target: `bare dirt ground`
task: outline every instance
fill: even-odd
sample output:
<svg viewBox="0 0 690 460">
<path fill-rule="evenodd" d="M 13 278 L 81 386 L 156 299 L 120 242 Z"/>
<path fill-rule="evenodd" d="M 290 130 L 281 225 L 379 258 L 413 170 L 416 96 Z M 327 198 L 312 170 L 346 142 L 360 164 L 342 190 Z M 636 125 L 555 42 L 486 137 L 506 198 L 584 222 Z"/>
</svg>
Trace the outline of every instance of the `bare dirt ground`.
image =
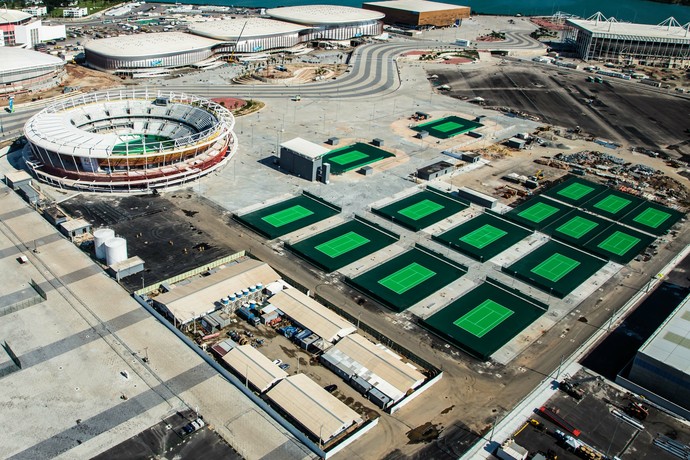
<svg viewBox="0 0 690 460">
<path fill-rule="evenodd" d="M 462 67 L 455 69 L 435 69 L 434 73 L 439 76 L 438 83 L 451 85 L 451 96 L 462 99 L 484 97 L 486 107 L 510 107 L 537 117 L 547 124 L 571 128 L 578 126 L 591 135 L 612 140 L 626 147 L 641 147 L 663 151 L 676 158 L 690 155 L 690 135 L 686 130 L 690 128 L 688 109 L 690 103 L 686 97 L 672 93 L 667 94 L 645 90 L 639 82 L 619 82 L 610 77 L 602 84 L 585 82 L 586 74 L 565 72 L 543 66 L 535 67 L 531 63 L 511 62 L 501 65 Z"/>
</svg>

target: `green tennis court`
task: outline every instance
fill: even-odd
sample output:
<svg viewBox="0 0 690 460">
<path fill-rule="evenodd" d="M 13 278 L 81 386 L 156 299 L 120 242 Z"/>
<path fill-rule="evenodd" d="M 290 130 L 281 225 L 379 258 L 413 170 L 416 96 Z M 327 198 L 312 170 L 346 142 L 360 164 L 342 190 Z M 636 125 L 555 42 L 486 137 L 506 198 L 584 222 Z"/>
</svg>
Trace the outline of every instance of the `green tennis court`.
<svg viewBox="0 0 690 460">
<path fill-rule="evenodd" d="M 575 239 L 578 239 L 600 225 L 598 223 L 580 216 L 576 216 L 559 226 L 556 230 L 569 236 Z"/>
<path fill-rule="evenodd" d="M 422 321 L 422 325 L 433 333 L 479 359 L 486 360 L 493 354 L 520 333 L 548 310 L 547 305 L 532 298 L 491 278 L 486 278 L 485 282 L 469 291 L 442 309 Z"/>
<path fill-rule="evenodd" d="M 521 258 L 508 267 L 502 267 L 502 271 L 535 287 L 559 298 L 564 298 L 593 275 L 606 264 L 606 260 L 555 241 L 551 240 Z"/>
<path fill-rule="evenodd" d="M 583 207 L 592 212 L 616 221 L 621 219 L 645 201 L 637 196 L 615 190 L 609 189 L 600 194 L 594 199 L 587 202 Z"/>
<path fill-rule="evenodd" d="M 515 313 L 513 311 L 497 303 L 490 299 L 488 299 L 472 310 L 453 322 L 453 324 L 469 332 L 477 337 L 481 338 L 488 332 L 493 329 L 509 317 Z"/>
<path fill-rule="evenodd" d="M 288 224 L 313 214 L 314 212 L 300 205 L 296 205 L 289 208 L 277 212 L 261 218 L 266 222 L 275 227 L 281 227 Z"/>
<path fill-rule="evenodd" d="M 665 221 L 671 217 L 671 214 L 657 209 L 652 208 L 648 208 L 632 219 L 633 221 L 652 228 L 657 228 Z"/>
<path fill-rule="evenodd" d="M 334 156 L 328 159 L 329 161 L 335 163 L 339 165 L 344 165 L 349 163 L 353 163 L 365 158 L 369 157 L 367 154 L 359 151 L 353 151 Z"/>
<path fill-rule="evenodd" d="M 397 294 L 401 294 L 416 286 L 435 275 L 436 273 L 422 266 L 415 262 L 414 262 L 404 268 L 380 280 L 379 283 L 395 292 Z"/>
<path fill-rule="evenodd" d="M 439 139 L 445 139 L 466 133 L 483 126 L 483 124 L 455 116 L 449 116 L 443 118 L 423 123 L 412 128 L 413 130 L 418 132 L 425 131 L 430 135 Z"/>
<path fill-rule="evenodd" d="M 331 164 L 331 173 L 336 174 L 341 174 L 384 159 L 395 156 L 394 154 L 368 144 L 362 143 L 356 143 L 354 144 L 335 149 L 324 155 L 322 162 Z"/>
<path fill-rule="evenodd" d="M 131 154 L 129 155 L 142 154 L 148 152 L 156 152 L 174 145 L 174 141 L 166 137 L 157 135 L 145 134 L 147 135 L 131 135 L 132 139 L 114 146 L 112 152 L 114 154 Z"/>
<path fill-rule="evenodd" d="M 557 184 L 545 191 L 542 195 L 550 197 L 568 204 L 578 206 L 595 199 L 599 195 L 607 190 L 606 186 L 585 180 L 575 176 L 569 176 L 562 182 Z"/>
<path fill-rule="evenodd" d="M 535 223 L 539 223 L 559 211 L 559 208 L 550 205 L 542 202 L 539 202 L 519 213 L 518 215 Z"/>
<path fill-rule="evenodd" d="M 391 309 L 399 312 L 405 310 L 437 292 L 442 291 L 444 287 L 463 276 L 467 271 L 466 267 L 455 262 L 434 251 L 420 246 L 416 247 L 383 263 L 352 279 L 345 279 L 348 284 Z"/>
<path fill-rule="evenodd" d="M 586 243 L 613 224 L 612 222 L 597 215 L 585 212 L 578 209 L 570 212 L 550 225 L 542 229 L 543 232 L 558 240 L 574 245 L 579 248 L 584 248 Z"/>
<path fill-rule="evenodd" d="M 441 234 L 431 237 L 435 240 L 450 247 L 455 250 L 482 262 L 487 261 L 507 249 L 532 233 L 532 231 L 519 226 L 502 218 L 489 213 L 483 213 Z"/>
<path fill-rule="evenodd" d="M 411 219 L 416 221 L 444 208 L 444 206 L 436 202 L 426 199 L 421 201 L 399 211 L 399 215 L 400 214 Z"/>
<path fill-rule="evenodd" d="M 592 253 L 600 255 L 615 262 L 623 264 L 627 263 L 641 252 L 654 241 L 654 237 L 645 233 L 640 232 L 619 224 L 611 224 L 604 230 L 599 233 L 584 244 L 583 248 Z"/>
<path fill-rule="evenodd" d="M 339 213 L 340 208 L 318 197 L 305 193 L 305 194 L 241 215 L 232 216 L 235 220 L 248 227 L 257 233 L 269 239 L 273 239 L 287 234 L 329 218 Z"/>
<path fill-rule="evenodd" d="M 506 235 L 507 235 L 507 232 L 488 224 L 483 225 L 483 226 L 460 238 L 460 240 L 477 248 L 481 249 L 496 241 Z"/>
<path fill-rule="evenodd" d="M 616 214 L 631 203 L 633 201 L 614 195 L 610 195 L 593 205 L 595 208 L 599 209 L 611 214 Z"/>
<path fill-rule="evenodd" d="M 575 209 L 569 205 L 564 204 L 542 196 L 536 196 L 503 215 L 507 218 L 519 224 L 535 230 L 539 230 L 547 226 L 564 217 L 564 216 Z"/>
<path fill-rule="evenodd" d="M 556 253 L 532 269 L 531 272 L 548 279 L 549 281 L 557 282 L 567 274 L 580 265 L 580 262 L 569 258 L 560 254 Z"/>
<path fill-rule="evenodd" d="M 413 231 L 417 231 L 435 224 L 467 208 L 468 204 L 460 199 L 446 192 L 439 191 L 431 188 L 424 190 L 379 208 L 373 208 L 371 212 Z"/>
<path fill-rule="evenodd" d="M 349 232 L 331 240 L 314 247 L 314 248 L 332 258 L 338 257 L 343 254 L 363 245 L 369 242 L 370 240 L 354 232 Z"/>
<path fill-rule="evenodd" d="M 374 223 L 368 221 L 360 217 L 341 224 L 292 244 L 285 242 L 283 246 L 327 272 L 331 272 L 350 264 L 371 254 L 393 243 L 399 239 L 398 235 Z"/>
<path fill-rule="evenodd" d="M 574 183 L 557 192 L 558 194 L 576 201 L 581 199 L 588 194 L 594 191 L 594 188 L 580 183 Z"/>
<path fill-rule="evenodd" d="M 621 256 L 623 255 L 640 242 L 640 239 L 626 233 L 616 231 L 605 239 L 605 240 L 598 244 L 598 247 L 615 254 Z"/>
<path fill-rule="evenodd" d="M 681 219 L 686 215 L 684 213 L 672 208 L 648 201 L 644 203 L 622 218 L 621 222 L 644 232 L 654 235 L 659 236 L 663 235 Z"/>
</svg>

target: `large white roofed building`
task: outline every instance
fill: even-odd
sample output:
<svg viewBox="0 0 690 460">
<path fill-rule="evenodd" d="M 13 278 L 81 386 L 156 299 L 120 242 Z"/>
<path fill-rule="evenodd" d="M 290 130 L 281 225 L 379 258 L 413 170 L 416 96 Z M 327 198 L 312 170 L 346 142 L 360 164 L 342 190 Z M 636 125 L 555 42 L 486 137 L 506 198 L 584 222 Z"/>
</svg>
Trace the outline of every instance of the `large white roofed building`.
<svg viewBox="0 0 690 460">
<path fill-rule="evenodd" d="M 381 35 L 383 25 L 381 21 L 385 17 L 382 13 L 350 7 L 334 5 L 304 5 L 266 9 L 266 14 L 272 18 L 308 26 L 310 28 L 302 32 L 302 41 L 315 40 L 345 40 L 356 37 Z"/>
<path fill-rule="evenodd" d="M 58 85 L 65 75 L 64 69 L 65 63 L 62 59 L 51 55 L 21 48 L 9 47 L 0 47 L 0 93 L 9 93 L 22 90 L 33 90 L 46 89 Z"/>
<path fill-rule="evenodd" d="M 224 42 L 222 47 L 226 52 L 251 53 L 276 48 L 289 48 L 300 43 L 300 32 L 305 29 L 304 25 L 297 24 L 266 18 L 238 18 L 195 23 L 189 26 L 189 31 L 194 34 Z"/>
<path fill-rule="evenodd" d="M 312 435 L 325 444 L 350 428 L 361 424 L 363 420 L 358 414 L 333 396 L 304 374 L 296 374 L 282 380 L 267 392 L 267 396 L 286 413 L 303 427 Z"/>
<path fill-rule="evenodd" d="M 127 35 L 94 40 L 87 42 L 84 46 L 87 64 L 92 67 L 101 70 L 110 71 L 124 69 L 139 69 L 184 67 L 203 61 L 213 56 L 213 48 L 221 42 L 204 37 L 178 32 L 162 32 L 143 34 Z"/>
<path fill-rule="evenodd" d="M 600 12 L 587 19 L 566 19 L 567 28 L 564 32 L 564 41 L 573 45 L 579 57 L 585 60 L 598 60 L 616 62 L 623 64 L 637 64 L 676 67 L 687 67 L 690 63 L 690 23 L 682 26 L 672 17 L 658 25 L 619 22 L 614 18 L 606 18 Z"/>
</svg>

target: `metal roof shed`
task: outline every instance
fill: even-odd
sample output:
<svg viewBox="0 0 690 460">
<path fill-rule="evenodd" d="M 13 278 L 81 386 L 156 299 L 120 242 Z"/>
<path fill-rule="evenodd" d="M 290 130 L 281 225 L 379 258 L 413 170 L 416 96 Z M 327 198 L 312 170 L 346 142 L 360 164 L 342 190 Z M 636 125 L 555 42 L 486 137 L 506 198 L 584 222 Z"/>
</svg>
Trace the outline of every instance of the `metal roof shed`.
<svg viewBox="0 0 690 460">
<path fill-rule="evenodd" d="M 301 425 L 310 433 L 318 438 L 325 444 L 352 426 L 361 424 L 363 420 L 357 413 L 341 402 L 304 374 L 297 374 L 282 380 L 273 388 L 266 393 L 268 397 L 285 412 Z"/>
<path fill-rule="evenodd" d="M 260 352 L 250 345 L 241 345 L 233 348 L 227 353 L 222 358 L 237 374 L 250 383 L 259 391 L 262 393 L 269 389 L 277 382 L 287 377 L 287 373 Z"/>
<path fill-rule="evenodd" d="M 270 298 L 270 302 L 294 321 L 321 337 L 328 342 L 332 342 L 356 331 L 356 327 L 354 325 L 308 296 L 293 288 L 282 291 Z"/>
<path fill-rule="evenodd" d="M 376 345 L 364 337 L 358 334 L 351 334 L 338 342 L 331 350 L 327 351 L 324 355 L 334 355 L 341 354 L 343 360 L 348 360 L 352 362 L 352 367 L 356 366 L 361 369 L 356 374 L 365 378 L 380 390 L 396 401 L 402 398 L 408 391 L 421 385 L 425 379 L 424 375 L 411 365 L 403 362 L 399 356 L 381 345 Z"/>
<path fill-rule="evenodd" d="M 256 260 L 250 259 L 239 263 L 229 265 L 208 276 L 196 279 L 185 285 L 177 285 L 170 291 L 155 297 L 154 302 L 159 306 L 167 309 L 174 318 L 181 324 L 185 324 L 200 316 L 212 312 L 218 308 L 220 299 L 230 294 L 261 283 L 265 286 L 281 278 L 272 268 L 265 263 Z"/>
</svg>

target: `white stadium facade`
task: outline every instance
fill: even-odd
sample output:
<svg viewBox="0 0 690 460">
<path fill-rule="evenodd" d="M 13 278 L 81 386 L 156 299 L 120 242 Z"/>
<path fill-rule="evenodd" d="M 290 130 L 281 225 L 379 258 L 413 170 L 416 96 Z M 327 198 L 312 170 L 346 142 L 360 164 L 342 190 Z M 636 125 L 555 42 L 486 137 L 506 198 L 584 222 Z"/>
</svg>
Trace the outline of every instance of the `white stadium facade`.
<svg viewBox="0 0 690 460">
<path fill-rule="evenodd" d="M 349 7 L 330 5 L 308 5 L 308 6 L 274 8 L 265 12 L 271 18 L 241 18 L 211 21 L 190 25 L 189 33 L 177 32 L 166 32 L 106 38 L 88 42 L 84 45 L 87 64 L 95 69 L 121 73 L 168 69 L 193 65 L 203 66 L 217 59 L 238 53 L 253 53 L 276 49 L 286 49 L 306 42 L 322 40 L 346 40 L 359 37 L 380 35 L 383 31 L 382 13 Z"/>
<path fill-rule="evenodd" d="M 64 67 L 66 62 L 56 56 L 16 47 L 0 47 L 0 94 L 5 94 L 46 89 L 56 86 L 61 83 L 66 74 Z"/>
<path fill-rule="evenodd" d="M 233 156 L 237 149 L 237 141 L 233 129 L 235 121 L 231 112 L 218 104 L 202 98 L 178 93 L 142 90 L 120 90 L 85 94 L 63 100 L 42 110 L 25 123 L 24 133 L 28 142 L 23 154 L 28 168 L 39 180 L 58 187 L 96 192 L 147 193 L 155 189 L 164 189 L 188 183 L 219 168 Z"/>
<path fill-rule="evenodd" d="M 606 18 L 600 12 L 587 19 L 567 19 L 563 37 L 564 42 L 572 45 L 577 55 L 584 60 L 608 61 L 624 64 L 636 64 L 669 67 L 690 67 L 690 23 L 680 25 L 673 17 L 657 25 L 618 22 L 615 18 Z"/>
</svg>

